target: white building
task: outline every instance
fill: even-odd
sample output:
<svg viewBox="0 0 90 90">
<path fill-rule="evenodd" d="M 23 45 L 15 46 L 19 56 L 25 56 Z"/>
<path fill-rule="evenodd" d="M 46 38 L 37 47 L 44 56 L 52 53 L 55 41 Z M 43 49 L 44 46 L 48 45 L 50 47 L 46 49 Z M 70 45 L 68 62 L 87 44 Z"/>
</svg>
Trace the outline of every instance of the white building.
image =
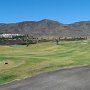
<svg viewBox="0 0 90 90">
<path fill-rule="evenodd" d="M 0 34 L 0 37 L 8 38 L 12 38 L 14 36 L 24 36 L 21 34 Z"/>
</svg>

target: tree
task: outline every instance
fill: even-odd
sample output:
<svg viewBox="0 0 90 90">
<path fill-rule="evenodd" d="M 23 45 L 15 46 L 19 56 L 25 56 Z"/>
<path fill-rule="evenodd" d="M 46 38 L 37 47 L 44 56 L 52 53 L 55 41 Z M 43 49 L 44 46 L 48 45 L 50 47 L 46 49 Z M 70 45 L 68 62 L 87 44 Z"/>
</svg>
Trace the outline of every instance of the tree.
<svg viewBox="0 0 90 90">
<path fill-rule="evenodd" d="M 29 36 L 27 35 L 25 36 L 27 48 L 29 45 Z"/>
<path fill-rule="evenodd" d="M 38 38 L 36 38 L 36 43 L 38 43 Z"/>
<path fill-rule="evenodd" d="M 59 39 L 57 37 L 55 40 L 57 45 L 59 45 Z"/>
</svg>

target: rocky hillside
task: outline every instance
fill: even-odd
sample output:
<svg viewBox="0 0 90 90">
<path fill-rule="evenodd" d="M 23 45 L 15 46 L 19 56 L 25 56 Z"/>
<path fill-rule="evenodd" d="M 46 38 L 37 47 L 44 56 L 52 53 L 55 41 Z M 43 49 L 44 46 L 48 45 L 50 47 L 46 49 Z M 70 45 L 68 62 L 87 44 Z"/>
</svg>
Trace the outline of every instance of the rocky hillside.
<svg viewBox="0 0 90 90">
<path fill-rule="evenodd" d="M 0 27 L 0 33 L 16 33 L 25 34 L 29 34 L 35 36 L 71 36 L 75 37 L 86 36 L 90 36 L 90 21 L 86 21 L 78 22 L 71 24 L 65 25 L 67 24 L 60 23 L 56 21 L 45 19 L 44 20 L 38 21 L 28 21 L 16 23 L 8 24 L 2 24 L 1 22 Z"/>
</svg>

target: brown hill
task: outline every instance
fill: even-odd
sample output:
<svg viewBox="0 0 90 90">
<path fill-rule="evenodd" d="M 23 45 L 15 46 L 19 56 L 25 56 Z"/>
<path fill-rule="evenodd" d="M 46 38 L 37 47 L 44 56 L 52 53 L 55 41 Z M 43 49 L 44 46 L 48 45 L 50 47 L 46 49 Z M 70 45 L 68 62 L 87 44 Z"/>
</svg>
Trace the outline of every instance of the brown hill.
<svg viewBox="0 0 90 90">
<path fill-rule="evenodd" d="M 86 21 L 78 22 L 72 24 L 68 24 L 68 25 L 60 23 L 56 21 L 45 19 L 44 20 L 38 21 L 28 21 L 16 23 L 8 24 L 0 24 L 0 33 L 16 33 L 25 34 L 29 34 L 33 36 L 71 36 L 75 37 L 86 36 L 90 36 L 90 21 Z"/>
</svg>

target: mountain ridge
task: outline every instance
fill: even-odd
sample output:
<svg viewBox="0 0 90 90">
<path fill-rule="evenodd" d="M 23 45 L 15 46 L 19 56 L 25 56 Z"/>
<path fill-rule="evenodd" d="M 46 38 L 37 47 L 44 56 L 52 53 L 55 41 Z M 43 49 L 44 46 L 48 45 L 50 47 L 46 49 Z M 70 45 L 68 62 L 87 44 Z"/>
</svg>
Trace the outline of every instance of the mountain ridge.
<svg viewBox="0 0 90 90">
<path fill-rule="evenodd" d="M 83 21 L 77 22 L 70 24 L 64 24 L 57 21 L 46 19 L 42 19 L 44 20 L 36 21 L 25 21 L 16 23 L 12 23 L 8 24 L 0 23 L 0 33 L 8 33 L 12 34 L 13 33 L 26 34 L 30 34 L 30 35 L 39 37 L 40 36 L 64 36 L 62 37 L 68 36 L 73 37 L 78 36 L 76 37 L 85 36 L 90 36 L 90 21 Z"/>
</svg>

